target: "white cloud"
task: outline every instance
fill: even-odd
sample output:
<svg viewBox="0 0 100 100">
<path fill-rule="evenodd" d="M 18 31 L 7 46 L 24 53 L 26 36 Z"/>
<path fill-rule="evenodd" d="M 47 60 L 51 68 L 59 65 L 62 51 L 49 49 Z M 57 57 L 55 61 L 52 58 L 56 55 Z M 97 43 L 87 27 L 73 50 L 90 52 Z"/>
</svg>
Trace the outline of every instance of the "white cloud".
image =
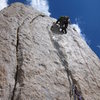
<svg viewBox="0 0 100 100">
<path fill-rule="evenodd" d="M 97 46 L 100 50 L 100 45 L 98 45 Z"/>
<path fill-rule="evenodd" d="M 81 37 L 86 41 L 86 39 L 85 36 L 86 38 L 85 34 L 83 34 L 78 24 L 72 24 L 72 28 L 79 33 L 80 33 Z"/>
<path fill-rule="evenodd" d="M 49 8 L 48 1 L 46 0 L 26 0 L 32 3 L 30 3 L 31 5 L 31 6 L 40 11 L 49 16 L 50 16 Z M 0 0 L 0 10 L 2 10 L 4 8 L 8 6 L 7 3 L 8 0 Z"/>
<path fill-rule="evenodd" d="M 0 10 L 1 10 L 9 5 L 7 5 L 7 0 L 0 0 Z"/>
<path fill-rule="evenodd" d="M 32 7 L 33 7 L 40 11 L 49 16 L 50 15 L 48 2 L 47 0 L 31 0 L 31 3 Z"/>
<path fill-rule="evenodd" d="M 84 34 L 79 26 L 79 24 L 83 24 L 84 22 L 81 21 L 81 18 L 75 18 L 75 24 L 72 24 L 72 28 L 78 32 L 81 36 L 87 43 L 89 45 L 91 45 L 91 40 L 87 39 L 86 35 Z"/>
<path fill-rule="evenodd" d="M 79 33 L 81 33 L 81 30 L 78 24 L 72 24 L 72 28 L 74 29 Z"/>
<path fill-rule="evenodd" d="M 71 25 L 74 30 L 78 32 L 81 36 L 87 43 L 88 44 L 90 45 L 91 43 L 91 41 L 87 39 L 85 34 L 82 33 L 81 29 L 78 24 L 78 21 L 77 24 L 73 24 Z"/>
</svg>

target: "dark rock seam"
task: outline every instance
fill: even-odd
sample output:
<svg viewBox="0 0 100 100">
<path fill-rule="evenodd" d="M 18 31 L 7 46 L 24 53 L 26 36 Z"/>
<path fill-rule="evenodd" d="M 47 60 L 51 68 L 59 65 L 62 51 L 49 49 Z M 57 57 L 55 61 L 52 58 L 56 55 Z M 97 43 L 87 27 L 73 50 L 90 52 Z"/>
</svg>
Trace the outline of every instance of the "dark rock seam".
<svg viewBox="0 0 100 100">
<path fill-rule="evenodd" d="M 22 22 L 22 23 L 17 29 L 17 36 L 16 49 L 16 58 L 17 62 L 16 69 L 15 78 L 15 82 L 12 95 L 11 100 L 15 100 L 14 99 L 16 88 L 17 82 L 19 81 L 20 83 L 20 78 L 22 77 L 18 74 L 22 74 L 19 72 L 22 72 L 21 67 L 23 64 L 23 55 L 21 49 L 21 44 L 19 42 L 19 31 L 21 27 L 24 23 L 27 18 Z M 37 19 L 39 16 L 44 17 L 46 16 L 41 14 L 39 15 L 38 15 L 30 21 L 30 25 L 35 19 Z M 19 56 L 20 54 L 20 58 Z"/>
<path fill-rule="evenodd" d="M 59 43 L 52 38 L 52 33 L 49 27 L 47 27 L 48 32 L 49 30 L 49 35 L 52 43 L 58 54 L 60 60 L 62 64 L 65 68 L 65 69 L 68 79 L 70 85 L 70 89 L 69 93 L 70 99 L 71 100 L 72 94 L 73 94 L 72 91 L 72 86 L 74 86 L 74 85 L 78 87 L 80 90 L 80 87 L 78 83 L 74 78 L 71 72 L 68 67 L 69 66 L 65 56 L 63 52 L 60 48 L 60 47 Z M 79 89 L 79 91 L 82 96 L 82 93 Z M 84 100 L 83 96 L 82 99 Z"/>
</svg>

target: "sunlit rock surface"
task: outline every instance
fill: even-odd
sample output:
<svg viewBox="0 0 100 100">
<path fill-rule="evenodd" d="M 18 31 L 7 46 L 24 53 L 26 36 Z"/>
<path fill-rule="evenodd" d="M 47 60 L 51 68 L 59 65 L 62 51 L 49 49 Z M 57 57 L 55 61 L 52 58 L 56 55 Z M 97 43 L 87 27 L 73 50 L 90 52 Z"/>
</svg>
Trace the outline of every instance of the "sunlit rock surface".
<svg viewBox="0 0 100 100">
<path fill-rule="evenodd" d="M 0 12 L 0 100 L 74 100 L 76 95 L 74 93 L 73 87 L 76 86 L 77 88 L 78 95 L 83 99 L 81 100 L 100 100 L 100 61 L 99 59 L 89 47 L 77 31 L 78 30 L 73 29 L 72 25 L 69 25 L 67 30 L 67 34 L 63 34 L 56 28 L 58 27 L 53 24 L 57 21 L 55 19 L 48 17 L 41 13 L 36 10 L 19 3 L 16 3 L 7 8 L 6 8 Z"/>
</svg>

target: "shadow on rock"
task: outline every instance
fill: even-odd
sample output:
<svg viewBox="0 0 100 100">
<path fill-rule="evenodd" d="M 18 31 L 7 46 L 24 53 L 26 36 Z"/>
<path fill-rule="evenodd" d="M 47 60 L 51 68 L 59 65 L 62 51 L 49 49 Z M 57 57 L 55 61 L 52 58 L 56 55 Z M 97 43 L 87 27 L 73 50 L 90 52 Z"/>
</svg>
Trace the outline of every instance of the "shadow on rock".
<svg viewBox="0 0 100 100">
<path fill-rule="evenodd" d="M 51 31 L 56 34 L 64 34 L 64 33 L 60 31 L 60 29 L 58 25 L 57 26 L 55 22 L 54 22 L 51 28 Z"/>
</svg>

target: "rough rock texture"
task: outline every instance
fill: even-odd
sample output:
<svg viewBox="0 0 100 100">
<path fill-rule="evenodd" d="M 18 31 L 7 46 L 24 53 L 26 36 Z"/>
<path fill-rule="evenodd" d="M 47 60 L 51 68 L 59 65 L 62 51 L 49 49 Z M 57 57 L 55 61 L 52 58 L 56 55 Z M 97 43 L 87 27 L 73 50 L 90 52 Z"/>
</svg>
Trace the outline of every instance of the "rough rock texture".
<svg viewBox="0 0 100 100">
<path fill-rule="evenodd" d="M 100 61 L 99 59 L 89 47 L 86 43 L 81 37 L 79 33 L 73 29 L 72 25 L 69 25 L 68 30 L 68 34 L 59 34 L 59 32 L 56 27 L 53 24 L 56 20 L 52 18 L 48 17 L 41 13 L 31 8 L 19 3 L 16 3 L 7 8 L 6 8 L 0 12 L 0 100 L 74 100 L 74 94 L 72 91 L 72 86 L 76 86 L 78 90 L 78 92 L 83 99 L 81 100 L 100 100 Z"/>
</svg>

